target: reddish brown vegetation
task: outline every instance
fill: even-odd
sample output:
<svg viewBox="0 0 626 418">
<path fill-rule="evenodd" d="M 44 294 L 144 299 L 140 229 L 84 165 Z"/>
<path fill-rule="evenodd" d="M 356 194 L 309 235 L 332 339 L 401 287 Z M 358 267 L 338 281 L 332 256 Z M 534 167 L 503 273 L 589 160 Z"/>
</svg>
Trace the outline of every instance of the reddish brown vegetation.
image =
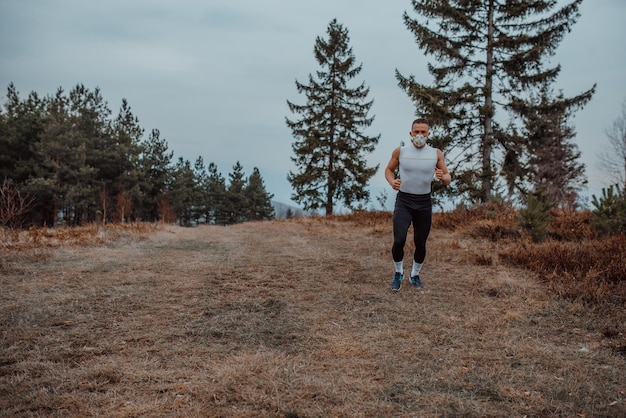
<svg viewBox="0 0 626 418">
<path fill-rule="evenodd" d="M 159 224 L 137 223 L 124 224 L 118 223 L 101 226 L 94 224 L 78 227 L 37 228 L 32 227 L 25 231 L 13 229 L 5 230 L 4 239 L 0 246 L 7 250 L 22 251 L 37 248 L 51 248 L 65 246 L 74 246 L 103 244 L 116 241 L 124 237 L 136 239 L 155 232 L 158 228 Z"/>
<path fill-rule="evenodd" d="M 561 296 L 573 299 L 579 299 L 597 304 L 603 302 L 624 305 L 626 301 L 626 236 L 621 234 L 613 236 L 579 242 L 547 241 L 539 244 L 521 243 L 511 244 L 500 252 L 500 257 L 511 264 L 521 266 L 536 272 L 549 283 L 549 287 L 556 291 Z"/>
<path fill-rule="evenodd" d="M 434 226 L 459 231 L 473 238 L 482 238 L 498 243 L 498 256 L 501 262 L 525 268 L 537 273 L 561 296 L 593 303 L 614 303 L 621 305 L 626 304 L 626 235 L 618 234 L 608 237 L 596 237 L 590 225 L 590 211 L 578 212 L 563 210 L 554 210 L 550 212 L 550 223 L 548 227 L 549 238 L 542 243 L 533 243 L 517 225 L 517 212 L 511 208 L 488 205 L 434 215 Z"/>
</svg>

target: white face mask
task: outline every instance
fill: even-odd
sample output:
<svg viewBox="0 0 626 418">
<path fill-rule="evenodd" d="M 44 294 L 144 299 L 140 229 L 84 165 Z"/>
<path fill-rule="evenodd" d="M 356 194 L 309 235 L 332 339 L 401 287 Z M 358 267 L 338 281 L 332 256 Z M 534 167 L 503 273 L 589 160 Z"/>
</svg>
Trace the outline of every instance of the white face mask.
<svg viewBox="0 0 626 418">
<path fill-rule="evenodd" d="M 422 135 L 417 135 L 413 137 L 411 137 L 411 139 L 412 143 L 417 147 L 419 148 L 425 145 L 426 143 L 426 138 Z"/>
</svg>

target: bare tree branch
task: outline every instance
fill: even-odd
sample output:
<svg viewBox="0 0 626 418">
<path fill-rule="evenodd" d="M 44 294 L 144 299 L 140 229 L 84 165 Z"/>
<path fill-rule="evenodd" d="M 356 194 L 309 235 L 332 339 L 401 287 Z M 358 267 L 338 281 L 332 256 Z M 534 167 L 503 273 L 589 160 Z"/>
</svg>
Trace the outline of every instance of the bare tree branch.
<svg viewBox="0 0 626 418">
<path fill-rule="evenodd" d="M 626 188 L 626 98 L 622 104 L 622 111 L 620 115 L 614 122 L 612 126 L 606 130 L 606 135 L 609 141 L 610 147 L 598 156 L 601 162 L 601 169 L 612 177 L 610 178 L 622 187 L 622 189 Z"/>
<path fill-rule="evenodd" d="M 0 187 L 0 224 L 2 227 L 12 229 L 21 226 L 21 216 L 28 211 L 34 200 L 22 194 L 19 190 L 13 187 L 8 180 L 5 180 Z"/>
</svg>

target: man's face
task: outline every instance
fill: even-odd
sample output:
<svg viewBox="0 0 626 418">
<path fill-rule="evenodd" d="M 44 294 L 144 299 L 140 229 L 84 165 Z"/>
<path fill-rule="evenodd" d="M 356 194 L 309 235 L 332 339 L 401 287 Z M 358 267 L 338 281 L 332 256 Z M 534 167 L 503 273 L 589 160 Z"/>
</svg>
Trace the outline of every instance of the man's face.
<svg viewBox="0 0 626 418">
<path fill-rule="evenodd" d="M 429 135 L 428 125 L 423 123 L 416 123 L 412 125 L 412 130 L 409 134 L 413 137 L 417 135 L 421 135 L 427 138 Z"/>
</svg>

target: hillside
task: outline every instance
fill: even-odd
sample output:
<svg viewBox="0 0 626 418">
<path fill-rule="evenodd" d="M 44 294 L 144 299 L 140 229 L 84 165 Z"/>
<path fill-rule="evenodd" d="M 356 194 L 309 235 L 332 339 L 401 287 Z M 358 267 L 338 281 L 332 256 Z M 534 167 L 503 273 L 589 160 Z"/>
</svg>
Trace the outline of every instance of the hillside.
<svg viewBox="0 0 626 418">
<path fill-rule="evenodd" d="M 55 245 L 0 250 L 1 313 L 0 370 L 0 415 L 15 417 L 38 416 L 316 417 L 509 416 L 626 416 L 626 351 L 623 346 L 626 317 L 623 307 L 601 307 L 559 297 L 533 272 L 504 265 L 497 256 L 503 244 L 436 227 L 429 238 L 427 261 L 422 272 L 425 288 L 418 291 L 406 283 L 397 294 L 388 290 L 393 269 L 390 258 L 391 222 L 389 213 L 373 217 L 313 218 L 191 228 L 165 226 L 127 231 L 114 228 L 88 232 L 90 239 L 68 233 L 61 238 L 32 237 L 33 242 L 45 240 Z"/>
<path fill-rule="evenodd" d="M 283 219 L 287 218 L 290 213 L 292 217 L 300 217 L 304 216 L 304 212 L 301 208 L 288 204 L 273 200 L 272 199 L 271 203 L 274 210 L 276 219 Z"/>
</svg>

